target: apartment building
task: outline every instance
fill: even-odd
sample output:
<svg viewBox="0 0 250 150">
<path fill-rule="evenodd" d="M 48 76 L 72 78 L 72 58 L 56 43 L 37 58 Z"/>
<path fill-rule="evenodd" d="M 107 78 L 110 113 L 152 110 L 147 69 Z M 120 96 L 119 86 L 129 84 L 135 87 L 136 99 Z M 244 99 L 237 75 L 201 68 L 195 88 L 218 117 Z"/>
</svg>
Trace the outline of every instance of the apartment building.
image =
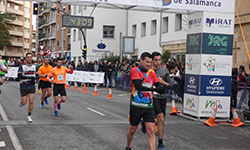
<svg viewBox="0 0 250 150">
<path fill-rule="evenodd" d="M 39 5 L 38 26 L 38 41 L 39 45 L 43 45 L 45 46 L 43 50 L 44 50 L 45 53 L 47 49 L 51 49 L 52 51 L 51 57 L 55 57 L 62 56 L 63 52 L 63 56 L 70 60 L 70 57 L 65 57 L 67 56 L 71 56 L 69 55 L 70 51 L 70 31 L 69 29 L 64 27 L 62 29 L 61 25 L 61 19 L 62 13 L 59 11 L 54 9 L 61 9 L 69 14 L 70 10 L 70 6 L 68 5 L 63 5 L 62 8 L 59 4 L 45 3 L 40 3 Z M 62 50 L 61 43 L 63 44 L 63 48 Z M 38 51 L 40 51 L 40 48 L 38 48 Z M 62 31 L 63 29 L 63 36 L 62 35 Z M 64 40 L 62 40 L 62 36 Z"/>
<path fill-rule="evenodd" d="M 3 51 L 0 51 L 0 55 L 2 55 L 5 57 L 23 57 L 25 56 L 27 52 L 31 52 L 32 51 L 31 47 L 32 41 L 32 13 L 32 2 L 25 1 L 9 0 L 4 0 L 0 1 L 0 13 L 12 13 L 16 16 L 16 20 L 12 22 L 8 23 L 8 25 L 10 28 L 9 32 L 12 38 L 11 40 L 12 44 L 11 46 L 7 46 Z"/>
</svg>

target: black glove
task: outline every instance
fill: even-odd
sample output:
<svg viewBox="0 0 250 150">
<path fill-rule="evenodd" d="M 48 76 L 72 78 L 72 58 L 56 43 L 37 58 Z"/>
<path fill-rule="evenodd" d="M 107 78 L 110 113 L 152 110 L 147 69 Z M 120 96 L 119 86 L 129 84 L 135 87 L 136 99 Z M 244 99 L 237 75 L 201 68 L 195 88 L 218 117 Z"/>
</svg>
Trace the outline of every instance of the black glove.
<svg viewBox="0 0 250 150">
<path fill-rule="evenodd" d="M 33 76 L 29 77 L 30 79 L 35 80 L 35 78 L 36 77 Z"/>
<path fill-rule="evenodd" d="M 46 73 L 45 78 L 47 78 L 48 74 L 47 75 Z"/>
<path fill-rule="evenodd" d="M 161 94 L 165 93 L 165 89 L 163 85 L 162 84 L 158 86 L 153 90 L 155 91 L 160 94 Z"/>
</svg>

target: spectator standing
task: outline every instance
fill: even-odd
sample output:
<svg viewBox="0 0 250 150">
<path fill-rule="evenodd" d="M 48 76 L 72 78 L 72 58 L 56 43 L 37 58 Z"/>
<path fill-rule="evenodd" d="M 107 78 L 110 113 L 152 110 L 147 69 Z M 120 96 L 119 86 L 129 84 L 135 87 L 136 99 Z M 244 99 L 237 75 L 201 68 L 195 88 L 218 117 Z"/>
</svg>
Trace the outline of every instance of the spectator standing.
<svg viewBox="0 0 250 150">
<path fill-rule="evenodd" d="M 90 61 L 87 65 L 87 70 L 90 72 L 94 70 L 94 65 L 91 59 Z M 90 84 L 89 82 L 88 86 L 92 86 L 91 82 Z"/>
<path fill-rule="evenodd" d="M 102 61 L 100 59 L 99 64 L 99 72 L 105 72 L 104 69 L 104 65 Z M 100 84 L 100 87 L 103 87 L 103 84 Z"/>
<path fill-rule="evenodd" d="M 103 70 L 105 72 L 104 79 L 104 87 L 106 87 L 107 83 L 107 69 L 106 71 L 107 64 L 107 60 L 104 60 L 103 67 L 104 65 Z"/>
<path fill-rule="evenodd" d="M 94 64 L 94 70 L 92 71 L 97 72 L 99 71 L 99 65 L 97 61 L 95 59 Z"/>
<path fill-rule="evenodd" d="M 109 82 L 109 86 L 107 87 L 112 88 L 112 78 L 113 66 L 111 62 L 109 62 L 106 67 L 106 71 Z"/>
</svg>

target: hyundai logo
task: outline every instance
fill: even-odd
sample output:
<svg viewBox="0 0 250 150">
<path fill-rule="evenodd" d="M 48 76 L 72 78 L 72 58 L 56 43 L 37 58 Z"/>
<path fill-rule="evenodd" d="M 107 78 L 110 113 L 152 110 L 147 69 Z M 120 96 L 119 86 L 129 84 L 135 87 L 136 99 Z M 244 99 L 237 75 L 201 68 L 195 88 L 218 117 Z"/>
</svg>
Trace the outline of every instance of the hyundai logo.
<svg viewBox="0 0 250 150">
<path fill-rule="evenodd" d="M 209 83 L 214 86 L 218 86 L 222 84 L 223 82 L 221 79 L 217 78 L 213 78 L 209 80 Z"/>
<path fill-rule="evenodd" d="M 195 84 L 196 80 L 194 77 L 190 77 L 188 81 L 190 84 Z"/>
</svg>

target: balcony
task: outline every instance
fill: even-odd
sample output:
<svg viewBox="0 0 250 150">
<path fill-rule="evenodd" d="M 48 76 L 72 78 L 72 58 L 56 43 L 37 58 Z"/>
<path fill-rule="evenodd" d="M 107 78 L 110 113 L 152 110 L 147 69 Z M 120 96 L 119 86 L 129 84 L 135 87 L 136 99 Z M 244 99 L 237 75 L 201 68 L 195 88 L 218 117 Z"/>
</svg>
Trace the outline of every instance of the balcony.
<svg viewBox="0 0 250 150">
<path fill-rule="evenodd" d="M 23 42 L 21 42 L 11 41 L 12 45 L 12 46 L 23 47 Z"/>
<path fill-rule="evenodd" d="M 24 22 L 24 27 L 26 28 L 30 28 L 30 23 L 26 22 Z"/>
<path fill-rule="evenodd" d="M 24 38 L 30 39 L 28 38 L 30 38 L 30 34 L 28 32 L 24 32 Z"/>
<path fill-rule="evenodd" d="M 57 16 L 53 15 L 49 17 L 48 22 L 50 24 L 56 23 L 56 17 Z"/>
<path fill-rule="evenodd" d="M 18 20 L 13 20 L 15 21 L 11 21 L 7 24 L 15 24 L 13 25 L 23 26 L 23 22 Z"/>
<path fill-rule="evenodd" d="M 56 7 L 56 4 L 49 3 L 48 2 L 47 7 L 54 8 Z"/>
<path fill-rule="evenodd" d="M 23 32 L 13 30 L 9 30 L 10 35 L 21 36 L 23 36 Z"/>
<path fill-rule="evenodd" d="M 29 43 L 24 43 L 24 47 L 25 49 L 29 49 L 30 45 L 29 47 Z"/>
<path fill-rule="evenodd" d="M 53 47 L 47 47 L 46 51 L 48 49 L 52 50 L 52 52 L 55 51 L 55 47 L 51 46 Z"/>
<path fill-rule="evenodd" d="M 39 10 L 39 16 L 43 15 L 45 13 L 49 13 L 50 11 L 50 9 L 41 8 L 43 7 L 44 6 L 39 6 L 41 7 Z"/>
<path fill-rule="evenodd" d="M 32 43 L 35 43 L 36 41 L 36 39 L 32 39 Z"/>
<path fill-rule="evenodd" d="M 67 49 L 67 50 L 71 50 L 71 44 L 68 44 Z"/>
<path fill-rule="evenodd" d="M 4 12 L 5 10 L 5 5 L 0 5 L 0 10 Z"/>
<path fill-rule="evenodd" d="M 55 32 L 50 32 L 48 33 L 49 35 L 48 39 L 55 39 Z"/>
<path fill-rule="evenodd" d="M 22 57 L 25 55 L 23 53 L 19 51 L 17 52 L 12 51 L 8 50 L 6 50 L 6 56 L 18 57 Z"/>
<path fill-rule="evenodd" d="M 39 21 L 38 27 L 40 27 L 48 23 L 47 19 L 42 20 L 40 23 Z"/>
<path fill-rule="evenodd" d="M 40 40 L 44 39 L 42 40 L 47 39 L 47 34 L 45 33 L 41 33 L 43 34 L 39 34 L 38 39 Z"/>
<path fill-rule="evenodd" d="M 23 5 L 23 2 L 25 1 L 20 1 L 12 0 L 8 0 L 8 2 L 12 2 L 18 4 Z"/>
<path fill-rule="evenodd" d="M 35 48 L 32 48 L 32 52 L 35 52 Z"/>
<path fill-rule="evenodd" d="M 24 16 L 23 15 L 23 11 L 21 10 L 17 10 L 13 8 L 7 7 L 7 11 L 8 13 L 12 13 L 20 15 Z"/>
</svg>

